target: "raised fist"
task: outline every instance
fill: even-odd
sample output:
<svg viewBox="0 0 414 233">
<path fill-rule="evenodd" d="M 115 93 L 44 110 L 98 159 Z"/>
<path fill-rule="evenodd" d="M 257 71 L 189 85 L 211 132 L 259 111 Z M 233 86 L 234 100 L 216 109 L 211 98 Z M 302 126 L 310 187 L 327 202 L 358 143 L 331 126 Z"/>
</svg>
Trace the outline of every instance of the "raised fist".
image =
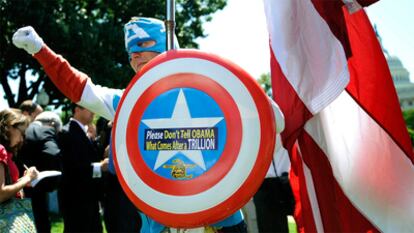
<svg viewBox="0 0 414 233">
<path fill-rule="evenodd" d="M 17 30 L 13 35 L 12 40 L 14 45 L 19 48 L 23 49 L 30 54 L 34 54 L 40 51 L 44 43 L 42 39 L 36 32 L 33 27 L 29 26 L 27 26 Z"/>
</svg>

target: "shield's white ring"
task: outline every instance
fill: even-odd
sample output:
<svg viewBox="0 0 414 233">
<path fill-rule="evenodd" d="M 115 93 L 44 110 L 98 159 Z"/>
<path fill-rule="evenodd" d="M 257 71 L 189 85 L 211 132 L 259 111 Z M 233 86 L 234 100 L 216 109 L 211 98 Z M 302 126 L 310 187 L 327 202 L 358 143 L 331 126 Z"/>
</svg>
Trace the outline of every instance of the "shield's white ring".
<svg viewBox="0 0 414 233">
<path fill-rule="evenodd" d="M 149 205 L 163 211 L 178 214 L 184 214 L 202 211 L 218 205 L 227 199 L 242 185 L 249 175 L 256 161 L 260 144 L 259 140 L 261 135 L 258 111 L 255 103 L 248 90 L 238 78 L 231 72 L 224 67 L 220 65 L 207 60 L 195 58 L 180 58 L 161 63 L 149 70 L 132 86 L 124 100 L 119 112 L 115 133 L 115 144 L 117 161 L 121 174 L 131 191 L 140 199 Z M 132 110 L 137 100 L 147 88 L 158 80 L 177 73 L 194 73 L 203 75 L 215 81 L 228 91 L 236 103 L 241 115 L 242 127 L 242 141 L 239 155 L 234 165 L 221 181 L 207 190 L 197 194 L 186 196 L 174 196 L 161 193 L 147 185 L 142 180 L 135 172 L 128 157 L 125 140 L 127 129 L 127 123 Z"/>
</svg>

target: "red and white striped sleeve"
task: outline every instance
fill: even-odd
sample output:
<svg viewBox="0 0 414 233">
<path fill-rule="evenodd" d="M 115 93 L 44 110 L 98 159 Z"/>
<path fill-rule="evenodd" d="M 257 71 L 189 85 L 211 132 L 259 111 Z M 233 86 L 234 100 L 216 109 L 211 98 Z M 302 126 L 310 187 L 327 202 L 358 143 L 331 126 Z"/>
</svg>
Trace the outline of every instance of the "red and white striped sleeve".
<svg viewBox="0 0 414 233">
<path fill-rule="evenodd" d="M 85 74 L 77 70 L 70 65 L 62 56 L 58 55 L 47 46 L 45 44 L 40 51 L 34 55 L 34 56 L 43 67 L 46 73 L 59 90 L 67 97 L 72 101 L 76 103 L 79 102 L 84 88 L 89 77 Z"/>
<path fill-rule="evenodd" d="M 123 91 L 118 89 L 113 89 L 93 84 L 90 78 L 85 74 L 70 65 L 68 61 L 61 56 L 52 51 L 48 46 L 44 45 L 40 51 L 34 55 L 34 56 L 43 67 L 46 73 L 59 90 L 72 101 L 109 120 L 113 120 L 115 113 L 117 104 L 121 96 Z"/>
</svg>

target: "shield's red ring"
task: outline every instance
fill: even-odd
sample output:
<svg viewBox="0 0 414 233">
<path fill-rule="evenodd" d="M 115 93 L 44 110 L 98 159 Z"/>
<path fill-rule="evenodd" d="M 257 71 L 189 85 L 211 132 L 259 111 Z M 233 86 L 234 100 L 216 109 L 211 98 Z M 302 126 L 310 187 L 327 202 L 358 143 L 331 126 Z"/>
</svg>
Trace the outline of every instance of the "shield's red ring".
<svg viewBox="0 0 414 233">
<path fill-rule="evenodd" d="M 147 64 L 133 79 L 126 89 L 125 93 L 128 93 L 138 79 L 146 72 L 156 66 L 171 59 L 184 58 L 197 58 L 207 60 L 218 64 L 229 70 L 238 77 L 248 89 L 252 96 L 259 110 L 259 116 L 261 131 L 262 133 L 260 138 L 261 146 L 258 153 L 258 158 L 249 176 L 243 184 L 232 196 L 221 203 L 209 209 L 203 211 L 186 214 L 179 214 L 171 213 L 157 209 L 140 200 L 129 187 L 124 178 L 120 175 L 117 176 L 124 190 L 131 201 L 146 214 L 157 221 L 167 226 L 179 228 L 189 228 L 208 225 L 219 221 L 223 219 L 238 210 L 246 204 L 258 189 L 264 177 L 271 162 L 276 134 L 276 126 L 272 108 L 265 95 L 258 84 L 242 69 L 230 61 L 226 60 L 215 55 L 193 50 L 173 50 L 158 56 Z M 115 136 L 117 121 L 119 112 L 117 111 L 115 116 L 114 125 L 114 129 L 112 132 L 113 148 L 112 148 L 114 159 L 115 167 L 117 174 L 121 174 L 116 154 L 116 149 Z M 121 107 L 125 98 L 125 94 L 119 104 L 119 108 Z"/>
<path fill-rule="evenodd" d="M 131 112 L 127 126 L 126 142 L 129 159 L 135 171 L 142 180 L 152 188 L 160 192 L 172 195 L 191 195 L 199 193 L 210 188 L 220 181 L 231 168 L 236 160 L 239 152 L 241 142 L 242 128 L 240 114 L 234 101 L 226 90 L 213 80 L 199 74 L 180 73 L 168 76 L 154 83 L 148 88 L 144 92 L 135 104 Z M 138 141 L 140 138 L 137 132 L 142 119 L 143 114 L 151 102 L 162 93 L 175 88 L 187 88 L 185 87 L 197 89 L 205 93 L 215 100 L 223 112 L 227 130 L 227 137 L 222 155 L 213 167 L 200 176 L 190 180 L 171 180 L 163 177 L 155 173 L 146 163 L 143 159 L 139 148 Z"/>
</svg>

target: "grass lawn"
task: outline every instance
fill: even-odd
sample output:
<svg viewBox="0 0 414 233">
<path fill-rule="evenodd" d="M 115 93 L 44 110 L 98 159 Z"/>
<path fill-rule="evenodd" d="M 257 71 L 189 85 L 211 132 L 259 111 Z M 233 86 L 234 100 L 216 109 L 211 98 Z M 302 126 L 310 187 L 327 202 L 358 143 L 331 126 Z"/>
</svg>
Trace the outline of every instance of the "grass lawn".
<svg viewBox="0 0 414 233">
<path fill-rule="evenodd" d="M 289 233 L 297 233 L 297 229 L 295 221 L 293 217 L 292 216 L 288 216 L 288 223 Z"/>
<path fill-rule="evenodd" d="M 62 233 L 64 229 L 63 226 L 63 219 L 58 215 L 52 215 L 51 218 L 51 233 Z"/>
</svg>

